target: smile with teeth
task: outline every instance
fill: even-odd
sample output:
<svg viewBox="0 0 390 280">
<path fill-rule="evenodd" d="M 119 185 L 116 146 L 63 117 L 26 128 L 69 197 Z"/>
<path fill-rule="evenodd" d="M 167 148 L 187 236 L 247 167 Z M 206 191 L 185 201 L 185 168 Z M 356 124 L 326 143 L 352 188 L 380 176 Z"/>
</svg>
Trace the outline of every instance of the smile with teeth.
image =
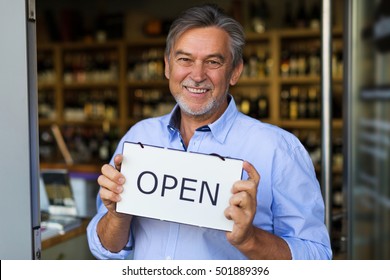
<svg viewBox="0 0 390 280">
<path fill-rule="evenodd" d="M 208 89 L 204 89 L 203 87 L 203 89 L 199 88 L 186 87 L 186 89 L 192 93 L 200 94 L 204 93 L 208 91 Z"/>
</svg>

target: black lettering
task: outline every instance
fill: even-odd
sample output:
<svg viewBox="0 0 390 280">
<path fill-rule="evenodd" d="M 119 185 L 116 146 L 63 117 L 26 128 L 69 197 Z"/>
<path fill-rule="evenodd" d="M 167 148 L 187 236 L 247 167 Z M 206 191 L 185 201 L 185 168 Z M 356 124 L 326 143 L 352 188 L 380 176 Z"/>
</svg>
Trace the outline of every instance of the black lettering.
<svg viewBox="0 0 390 280">
<path fill-rule="evenodd" d="M 178 180 L 177 182 L 177 180 L 174 176 L 168 175 L 164 175 L 163 180 L 161 194 L 162 197 L 164 197 L 165 191 L 165 189 L 172 189 L 176 188 Z M 171 186 L 167 186 L 167 182 L 168 180 L 166 179 L 172 179 L 173 183 L 173 185 Z"/>
<path fill-rule="evenodd" d="M 205 187 L 206 189 L 208 194 L 212 205 L 216 206 L 218 197 L 219 189 L 219 183 L 216 184 L 215 194 L 214 195 L 214 199 L 212 196 L 211 191 L 207 182 L 206 181 L 202 181 L 201 190 L 200 194 L 199 203 L 202 203 L 203 201 L 203 196 Z"/>
<path fill-rule="evenodd" d="M 184 200 L 193 202 L 196 200 L 188 198 L 187 198 L 183 196 L 184 192 L 184 190 L 196 191 L 196 189 L 194 188 L 190 188 L 185 186 L 185 182 L 188 181 L 193 182 L 197 182 L 197 180 L 188 178 L 183 178 L 182 180 L 180 196 L 180 200 Z"/>
<path fill-rule="evenodd" d="M 139 176 L 137 182 L 137 186 L 140 191 L 145 194 L 151 194 L 157 189 L 158 181 L 157 176 L 153 173 L 150 171 L 143 171 Z M 141 178 L 146 174 L 151 174 L 154 179 L 154 187 L 149 191 L 145 191 L 141 186 Z"/>
</svg>

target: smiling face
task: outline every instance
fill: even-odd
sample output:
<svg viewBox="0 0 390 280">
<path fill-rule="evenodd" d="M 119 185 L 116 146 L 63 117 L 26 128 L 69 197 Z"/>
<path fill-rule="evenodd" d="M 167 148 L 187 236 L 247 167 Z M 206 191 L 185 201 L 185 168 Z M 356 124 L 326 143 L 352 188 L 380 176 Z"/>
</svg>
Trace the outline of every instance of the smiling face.
<svg viewBox="0 0 390 280">
<path fill-rule="evenodd" d="M 181 108 L 182 118 L 189 117 L 203 122 L 210 123 L 219 118 L 227 107 L 227 96 L 229 85 L 234 85 L 238 80 L 242 70 L 242 62 L 232 70 L 232 55 L 229 47 L 230 43 L 229 36 L 224 30 L 214 27 L 207 27 L 203 28 L 196 28 L 188 30 L 181 35 L 175 43 L 169 55 L 169 59 L 165 56 L 165 75 L 169 80 L 170 89 L 172 94 Z"/>
</svg>

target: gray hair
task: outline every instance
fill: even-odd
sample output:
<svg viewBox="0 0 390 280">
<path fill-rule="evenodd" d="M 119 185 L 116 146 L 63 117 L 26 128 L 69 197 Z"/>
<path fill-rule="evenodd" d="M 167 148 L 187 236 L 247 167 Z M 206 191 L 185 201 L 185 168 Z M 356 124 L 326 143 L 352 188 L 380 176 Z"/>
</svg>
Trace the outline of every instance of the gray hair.
<svg viewBox="0 0 390 280">
<path fill-rule="evenodd" d="M 172 24 L 167 37 L 165 53 L 168 58 L 173 46 L 177 39 L 185 32 L 190 29 L 205 27 L 217 27 L 223 29 L 229 34 L 230 40 L 230 48 L 233 60 L 232 64 L 233 68 L 242 62 L 243 46 L 244 48 L 245 40 L 244 31 L 241 25 L 235 20 L 224 13 L 223 10 L 212 4 L 205 5 L 193 7 L 183 12 Z"/>
</svg>

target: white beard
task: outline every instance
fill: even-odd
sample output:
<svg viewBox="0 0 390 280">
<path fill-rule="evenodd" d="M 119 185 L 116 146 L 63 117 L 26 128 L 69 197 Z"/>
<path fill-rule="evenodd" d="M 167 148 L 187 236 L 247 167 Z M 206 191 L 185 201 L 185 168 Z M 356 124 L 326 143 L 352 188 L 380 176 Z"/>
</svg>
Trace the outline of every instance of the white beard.
<svg viewBox="0 0 390 280">
<path fill-rule="evenodd" d="M 194 110 L 188 106 L 188 104 L 179 96 L 180 97 L 175 97 L 175 99 L 179 106 L 182 111 L 187 114 L 195 117 L 198 116 L 208 115 L 211 113 L 212 109 L 218 107 L 217 101 L 214 99 L 210 100 L 206 105 L 201 108 L 197 110 Z"/>
</svg>

